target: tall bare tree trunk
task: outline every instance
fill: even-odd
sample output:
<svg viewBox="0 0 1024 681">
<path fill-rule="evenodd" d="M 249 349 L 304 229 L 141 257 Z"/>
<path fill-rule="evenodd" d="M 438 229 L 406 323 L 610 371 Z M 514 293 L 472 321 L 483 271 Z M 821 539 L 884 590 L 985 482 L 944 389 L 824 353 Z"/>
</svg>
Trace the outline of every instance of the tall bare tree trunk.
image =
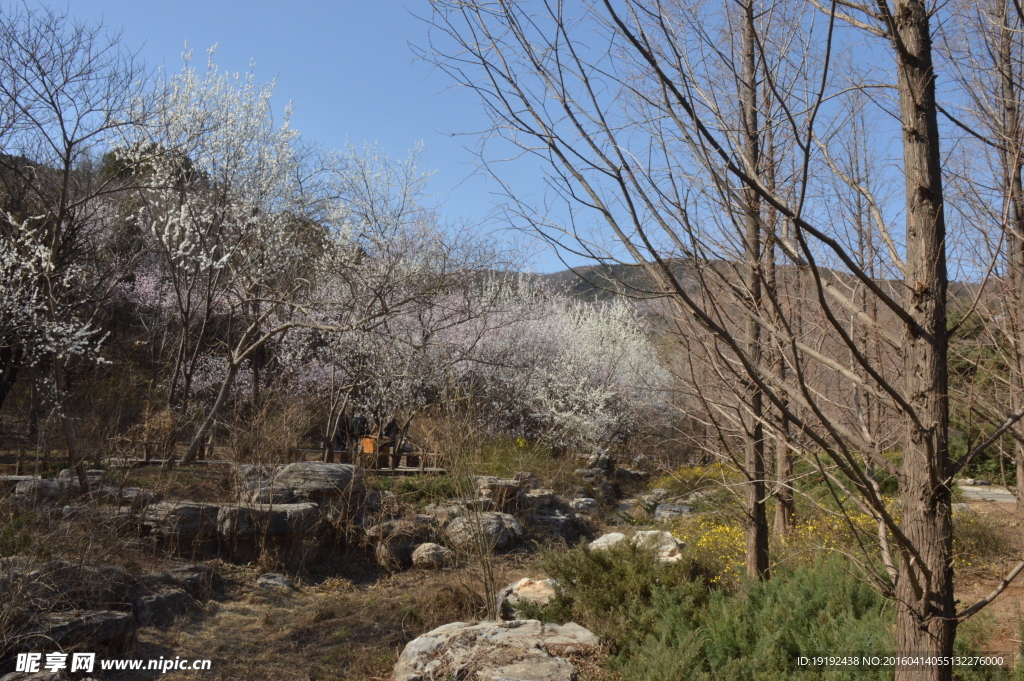
<svg viewBox="0 0 1024 681">
<path fill-rule="evenodd" d="M 766 579 L 769 575 L 768 524 L 766 510 L 766 498 L 763 413 L 763 394 L 751 381 L 748 385 L 749 419 L 746 429 L 745 473 L 748 478 L 746 489 L 746 573 L 751 579 Z M 753 1 L 744 3 L 743 66 L 743 82 L 741 86 L 741 112 L 743 120 L 745 161 L 750 169 L 757 169 L 760 162 L 759 135 L 757 109 L 757 76 L 754 13 Z M 746 273 L 746 287 L 753 309 L 759 310 L 763 308 L 761 233 L 762 223 L 760 199 L 757 193 L 748 187 L 743 190 Z M 746 350 L 753 363 L 757 364 L 762 351 L 759 324 L 750 316 L 746 326 Z"/>
<path fill-rule="evenodd" d="M 947 336 L 946 305 L 947 283 L 943 198 L 933 63 L 928 9 L 922 0 L 895 0 L 893 21 L 903 139 L 906 190 L 906 231 L 905 308 L 913 321 L 905 327 L 903 360 L 908 399 L 915 413 L 908 419 L 900 485 L 900 500 L 905 534 L 918 553 L 903 552 L 896 589 L 897 611 L 897 650 L 900 655 L 951 656 L 956 627 L 951 560 L 952 538 L 948 443 Z M 898 666 L 895 681 L 924 680 L 947 681 L 953 677 L 950 665 Z"/>
<path fill-rule="evenodd" d="M 1008 306 L 1007 313 L 1013 353 L 1011 410 L 1019 409 L 1024 403 L 1024 188 L 1022 184 L 1020 129 L 1020 103 L 1015 80 L 1012 49 L 1015 35 L 1006 1 L 1000 1 L 998 5 L 999 19 L 999 71 L 1002 103 L 1001 162 L 1003 173 L 1004 209 L 1009 228 L 1006 235 L 1009 292 L 1005 299 Z M 1024 443 L 1018 440 L 1015 447 L 1017 508 L 1024 511 Z"/>
</svg>

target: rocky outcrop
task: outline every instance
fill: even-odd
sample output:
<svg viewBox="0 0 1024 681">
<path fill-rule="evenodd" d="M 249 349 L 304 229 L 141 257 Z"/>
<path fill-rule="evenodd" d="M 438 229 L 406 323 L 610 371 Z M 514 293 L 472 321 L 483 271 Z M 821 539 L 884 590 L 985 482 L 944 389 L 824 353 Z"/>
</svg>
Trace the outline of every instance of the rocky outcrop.
<svg viewBox="0 0 1024 681">
<path fill-rule="evenodd" d="M 518 620 L 509 622 L 453 623 L 435 629 L 410 642 L 400 656 L 394 670 L 394 681 L 441 681 L 448 678 L 499 681 L 512 679 L 528 681 L 575 681 L 578 675 L 572 664 L 560 655 L 568 650 L 578 652 L 599 647 L 599 639 L 588 630 L 573 623 L 563 625 L 545 624 L 535 620 Z"/>
<path fill-rule="evenodd" d="M 525 532 L 518 520 L 509 514 L 496 512 L 470 513 L 452 520 L 445 528 L 444 533 L 447 540 L 452 546 L 464 550 L 469 550 L 476 546 L 482 545 L 492 550 L 499 550 L 512 547 L 522 540 Z"/>
</svg>

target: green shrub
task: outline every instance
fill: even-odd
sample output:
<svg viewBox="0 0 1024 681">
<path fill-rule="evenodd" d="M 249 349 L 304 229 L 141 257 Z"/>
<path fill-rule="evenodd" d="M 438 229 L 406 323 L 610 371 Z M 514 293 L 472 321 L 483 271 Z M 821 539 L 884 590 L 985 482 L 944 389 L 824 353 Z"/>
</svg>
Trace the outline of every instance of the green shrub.
<svg viewBox="0 0 1024 681">
<path fill-rule="evenodd" d="M 613 651 L 626 651 L 641 641 L 652 631 L 664 609 L 670 606 L 677 606 L 692 612 L 698 612 L 706 602 L 709 589 L 697 566 L 690 562 L 664 563 L 658 561 L 653 551 L 622 542 L 607 550 L 591 552 L 579 546 L 566 552 L 549 552 L 544 559 L 545 571 L 558 581 L 557 595 L 550 605 L 535 612 L 526 612 L 526 616 L 557 622 L 575 621 L 586 626 L 604 639 Z"/>
<path fill-rule="evenodd" d="M 624 681 L 765 681 L 779 679 L 868 680 L 893 678 L 892 667 L 800 667 L 799 656 L 854 654 L 882 655 L 895 651 L 893 631 L 895 616 L 891 602 L 884 598 L 840 555 L 790 569 L 779 569 L 769 582 L 746 582 L 734 590 L 714 587 L 713 577 L 691 558 L 674 564 L 661 564 L 651 552 L 623 543 L 607 551 L 589 552 L 582 548 L 545 555 L 545 570 L 559 582 L 556 598 L 545 608 L 528 608 L 526 617 L 558 622 L 575 621 L 600 635 L 615 654 L 610 663 Z M 956 648 L 960 656 L 983 650 L 988 624 L 981 620 L 962 624 Z M 1005 670 L 993 668 L 958 668 L 955 677 L 961 681 L 991 681 L 1011 678 Z"/>
<path fill-rule="evenodd" d="M 800 655 L 872 653 L 891 650 L 891 614 L 886 601 L 857 575 L 850 574 L 838 558 L 776 575 L 770 581 L 748 584 L 738 593 L 721 590 L 711 593 L 706 608 L 696 614 L 683 604 L 663 609 L 656 626 L 632 656 L 620 658 L 622 676 L 625 681 L 650 681 L 682 678 L 711 681 L 752 680 L 788 678 L 869 679 L 891 677 L 891 670 L 837 667 L 825 672 L 800 667 L 796 662 Z"/>
</svg>

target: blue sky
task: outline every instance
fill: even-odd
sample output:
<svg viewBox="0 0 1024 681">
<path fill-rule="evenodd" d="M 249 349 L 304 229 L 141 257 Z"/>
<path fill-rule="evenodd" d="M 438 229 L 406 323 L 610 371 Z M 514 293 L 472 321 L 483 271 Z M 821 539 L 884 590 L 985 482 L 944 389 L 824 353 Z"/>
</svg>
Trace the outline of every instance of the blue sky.
<svg viewBox="0 0 1024 681">
<path fill-rule="evenodd" d="M 182 67 L 181 55 L 187 40 L 199 64 L 205 62 L 205 50 L 217 43 L 215 62 L 224 70 L 245 72 L 254 61 L 256 77 L 261 81 L 278 80 L 274 96 L 279 114 L 290 99 L 294 103 L 293 126 L 307 139 L 332 148 L 374 142 L 394 157 L 404 157 L 417 142 L 426 145 L 423 167 L 436 171 L 428 188 L 447 219 L 482 225 L 502 198 L 494 195 L 497 185 L 475 170 L 473 149 L 477 138 L 452 134 L 483 130 L 489 123 L 472 93 L 452 88 L 445 74 L 416 59 L 408 44 L 426 44 L 427 25 L 413 15 L 429 13 L 427 0 L 300 0 L 296 2 L 217 0 L 178 0 L 167 2 L 112 0 L 69 0 L 66 6 L 73 17 L 123 30 L 122 41 L 152 67 L 162 66 L 174 72 Z M 557 261 L 535 264 L 542 270 L 562 269 Z"/>
</svg>

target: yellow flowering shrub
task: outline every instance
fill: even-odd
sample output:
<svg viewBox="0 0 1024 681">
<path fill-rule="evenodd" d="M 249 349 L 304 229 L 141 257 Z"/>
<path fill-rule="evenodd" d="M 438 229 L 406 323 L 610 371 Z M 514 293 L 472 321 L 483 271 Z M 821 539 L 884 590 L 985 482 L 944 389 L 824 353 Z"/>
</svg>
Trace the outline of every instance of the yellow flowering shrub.
<svg viewBox="0 0 1024 681">
<path fill-rule="evenodd" d="M 709 581 L 714 584 L 735 584 L 745 573 L 745 536 L 743 527 L 738 519 L 715 514 L 701 514 L 679 520 L 673 527 L 672 534 L 686 543 L 685 554 L 710 575 Z"/>
</svg>

